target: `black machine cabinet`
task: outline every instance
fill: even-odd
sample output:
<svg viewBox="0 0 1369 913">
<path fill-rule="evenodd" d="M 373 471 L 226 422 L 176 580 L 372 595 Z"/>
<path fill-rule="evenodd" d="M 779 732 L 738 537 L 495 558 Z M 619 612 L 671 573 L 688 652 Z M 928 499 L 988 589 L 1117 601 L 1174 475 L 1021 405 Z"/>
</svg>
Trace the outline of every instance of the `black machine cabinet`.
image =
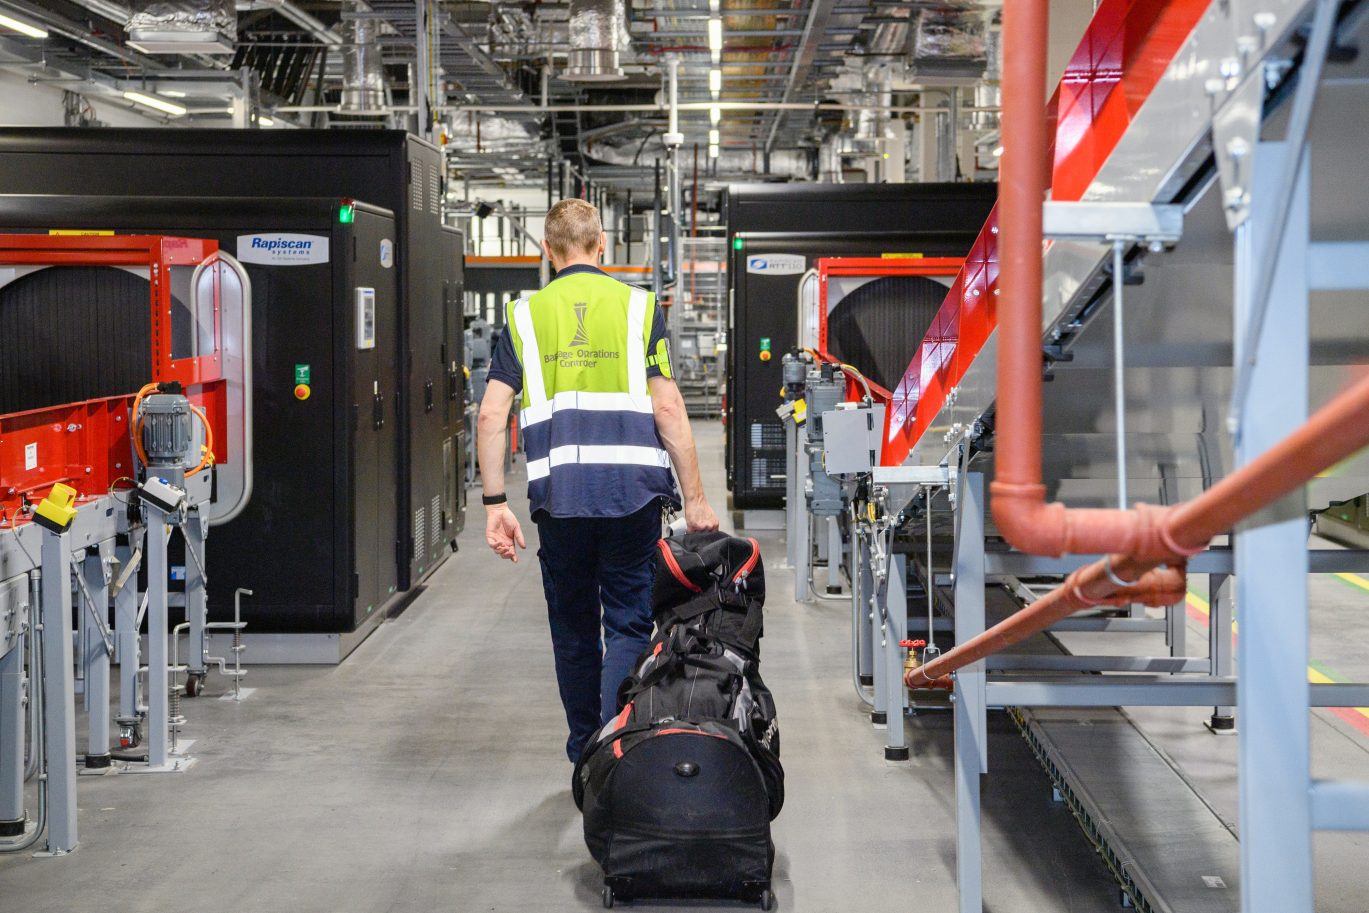
<svg viewBox="0 0 1369 913">
<path fill-rule="evenodd" d="M 734 510 L 777 509 L 784 506 L 786 459 L 784 428 L 774 411 L 780 402 L 782 356 L 796 346 L 798 333 L 797 298 L 801 276 L 821 258 L 919 254 L 929 257 L 966 255 L 996 200 L 996 184 L 882 184 L 878 185 L 796 184 L 735 185 L 728 188 L 725 203 L 729 257 L 730 318 L 727 357 L 726 466 Z M 909 340 L 909 357 L 918 340 Z"/>
<path fill-rule="evenodd" d="M 460 285 L 462 277 L 460 234 L 442 226 L 443 160 L 439 149 L 404 131 L 99 129 L 0 128 L 0 194 L 75 194 L 95 196 L 271 197 L 284 203 L 294 198 L 354 198 L 395 212 L 395 263 L 399 292 L 398 328 L 404 381 L 400 386 L 401 414 L 398 447 L 401 560 L 398 588 L 414 587 L 448 555 L 464 522 L 461 472 L 446 472 L 447 461 L 460 460 L 464 393 Z"/>
<path fill-rule="evenodd" d="M 351 633 L 401 597 L 398 452 L 400 442 L 398 284 L 393 255 L 396 228 L 393 213 L 358 202 L 344 208 L 337 198 L 279 200 L 116 197 L 0 196 L 0 231 L 44 231 L 61 228 L 212 238 L 243 262 L 251 281 L 255 491 L 241 515 L 213 530 L 206 543 L 212 620 L 233 620 L 233 589 L 242 585 L 255 593 L 242 603 L 243 617 L 255 632 Z M 310 241 L 310 254 L 300 263 L 274 256 L 266 243 L 283 234 Z M 357 332 L 365 290 L 374 292 L 374 343 Z M 146 309 L 146 283 L 134 301 Z M 300 382 L 309 388 L 303 399 L 295 391 Z"/>
</svg>

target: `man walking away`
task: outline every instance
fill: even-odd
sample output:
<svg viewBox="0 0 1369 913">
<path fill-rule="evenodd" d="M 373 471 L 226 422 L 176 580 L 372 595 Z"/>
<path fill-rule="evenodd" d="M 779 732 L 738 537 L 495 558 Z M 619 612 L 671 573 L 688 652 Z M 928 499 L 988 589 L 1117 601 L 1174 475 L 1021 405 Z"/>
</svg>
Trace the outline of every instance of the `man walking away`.
<svg viewBox="0 0 1369 913">
<path fill-rule="evenodd" d="M 520 524 L 506 503 L 504 482 L 505 434 L 515 396 L 521 393 L 519 424 L 527 457 L 530 509 L 540 537 L 540 559 L 559 689 L 570 732 L 565 748 L 575 762 L 588 739 L 616 713 L 616 690 L 648 642 L 652 628 L 650 601 L 663 504 L 682 506 L 671 473 L 672 466 L 683 490 L 684 517 L 691 531 L 716 529 L 719 521 L 704 497 L 694 441 L 682 398 L 671 376 L 664 318 L 652 294 L 617 281 L 597 268 L 607 242 L 596 209 L 585 201 L 572 199 L 559 202 L 548 212 L 542 248 L 558 275 L 540 293 L 507 304 L 505 327 L 494 352 L 478 421 L 478 452 L 486 511 L 486 541 L 497 554 L 514 562 L 526 545 Z"/>
</svg>

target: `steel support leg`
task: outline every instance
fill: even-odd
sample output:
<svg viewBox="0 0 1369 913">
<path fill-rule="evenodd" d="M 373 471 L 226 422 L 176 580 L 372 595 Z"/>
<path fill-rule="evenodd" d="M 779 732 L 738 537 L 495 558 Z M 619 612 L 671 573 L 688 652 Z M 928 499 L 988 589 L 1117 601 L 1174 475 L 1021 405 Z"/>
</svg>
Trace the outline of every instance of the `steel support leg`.
<svg viewBox="0 0 1369 913">
<path fill-rule="evenodd" d="M 785 429 L 786 455 L 785 513 L 786 529 L 786 566 L 791 569 L 797 568 L 798 563 L 797 552 L 799 547 L 798 514 L 797 506 L 801 495 L 801 490 L 798 486 L 797 465 L 799 461 L 797 453 L 799 434 L 798 427 L 792 419 L 786 419 L 784 423 Z"/>
<path fill-rule="evenodd" d="M 41 579 L 44 681 L 44 740 L 48 801 L 48 851 L 56 856 L 75 850 L 77 840 L 76 761 L 72 629 L 72 593 L 69 532 L 53 533 L 45 529 L 42 534 L 41 557 Z"/>
<path fill-rule="evenodd" d="M 185 560 L 185 604 L 186 620 L 189 624 L 186 663 L 190 674 L 204 676 L 207 671 L 206 658 L 208 654 L 207 629 L 207 581 L 205 575 L 207 519 L 198 507 L 188 507 L 184 529 L 184 537 L 187 554 Z"/>
<path fill-rule="evenodd" d="M 25 651 L 24 637 L 20 637 L 12 642 L 12 649 L 0 656 L 0 836 L 8 837 L 23 834 L 25 817 L 23 788 L 24 776 L 25 717 L 23 700 L 24 684 L 23 660 Z M 13 611 L 26 611 L 21 605 L 13 604 Z"/>
<path fill-rule="evenodd" d="M 136 570 L 114 596 L 116 624 L 116 651 L 120 676 L 119 719 L 121 726 L 132 727 L 137 725 L 141 704 L 138 672 L 141 664 L 140 626 L 138 620 L 139 594 Z M 116 557 L 119 561 L 121 571 L 128 568 L 135 552 L 141 552 L 144 546 L 142 527 L 130 530 L 128 545 L 116 545 Z"/>
<path fill-rule="evenodd" d="M 955 676 L 954 707 L 954 763 L 957 816 L 957 880 L 959 896 L 959 913 L 983 913 L 980 775 L 987 772 L 987 724 L 984 664 L 982 660 L 961 669 Z M 964 480 L 956 545 L 954 597 L 956 642 L 964 643 L 985 629 L 984 551 L 984 487 L 982 473 L 969 473 Z"/>
<path fill-rule="evenodd" d="M 148 712 L 144 736 L 148 749 L 148 763 L 151 770 L 168 769 L 169 754 L 168 595 L 169 568 L 167 551 L 169 532 L 166 515 L 150 504 L 147 509 L 148 522 L 146 535 L 148 655 L 147 700 Z"/>
<path fill-rule="evenodd" d="M 902 678 L 905 652 L 899 643 L 907 638 L 908 618 L 907 593 L 907 570 L 906 555 L 896 554 L 889 557 L 889 581 L 886 593 L 886 610 L 888 618 L 888 629 L 885 636 L 883 658 L 885 673 L 887 728 L 885 755 L 886 760 L 903 761 L 910 758 L 904 723 L 905 711 L 908 705 L 908 694 Z"/>
<path fill-rule="evenodd" d="M 110 659 L 103 633 L 91 617 L 92 605 L 81 605 L 78 611 L 82 624 L 81 652 L 85 671 L 85 699 L 88 716 L 88 735 L 85 766 L 93 769 L 108 768 L 110 763 Z M 84 585 L 81 591 L 83 603 L 88 595 L 97 602 L 93 609 L 107 624 L 109 615 L 106 569 L 98 549 L 88 549 L 80 569 Z"/>
<path fill-rule="evenodd" d="M 859 553 L 859 597 L 858 602 L 862 623 L 862 666 L 868 663 L 874 690 L 874 705 L 870 721 L 876 726 L 884 726 L 888 720 L 888 703 L 887 664 L 882 660 L 879 615 L 875 601 L 875 582 L 872 564 L 872 555 L 868 537 L 861 537 Z"/>
<path fill-rule="evenodd" d="M 1210 674 L 1214 677 L 1230 677 L 1233 672 L 1233 603 L 1231 597 L 1231 576 L 1223 574 L 1209 575 L 1209 642 Z M 1235 707 L 1213 707 L 1213 714 L 1207 726 L 1215 733 L 1235 731 Z"/>
<path fill-rule="evenodd" d="M 812 518 L 808 510 L 807 484 L 809 460 L 806 450 L 807 431 L 805 426 L 796 429 L 796 446 L 794 480 L 793 485 L 795 496 L 793 504 L 794 522 L 789 533 L 795 537 L 795 547 L 791 549 L 792 561 L 794 567 L 795 595 L 796 602 L 806 603 L 811 601 L 810 580 L 812 574 L 813 534 Z"/>
<path fill-rule="evenodd" d="M 839 517 L 833 516 L 827 518 L 827 534 L 828 538 L 827 555 L 828 566 L 826 588 L 829 595 L 841 594 L 842 589 L 841 576 L 838 571 L 843 559 L 843 549 Z"/>
<path fill-rule="evenodd" d="M 861 684 L 873 686 L 872 641 L 872 630 L 868 600 L 869 584 L 868 556 L 864 544 L 864 538 L 853 525 L 849 557 L 849 576 L 852 583 L 852 603 L 855 619 L 857 642 L 857 671 Z M 876 695 L 877 702 L 883 699 Z"/>
<path fill-rule="evenodd" d="M 1241 908 L 1244 913 L 1310 913 L 1313 907 L 1309 732 L 1307 538 L 1306 497 L 1301 490 L 1238 529 L 1235 540 L 1236 597 L 1241 611 L 1241 630 L 1237 648 L 1237 703 L 1243 710 L 1238 739 L 1239 816 L 1241 823 Z M 1236 464 L 1246 465 L 1304 422 L 1308 411 L 1308 367 L 1309 347 L 1307 261 L 1309 209 L 1309 155 L 1298 172 L 1278 251 L 1265 248 L 1275 229 L 1269 207 L 1278 194 L 1273 182 L 1290 147 L 1262 142 L 1255 153 L 1250 220 L 1238 230 L 1236 245 L 1236 339 L 1243 340 L 1254 309 L 1252 278 L 1267 259 L 1276 261 L 1269 306 L 1258 338 L 1246 404 L 1239 416 Z M 1236 350 L 1237 365 L 1244 364 L 1252 353 Z"/>
</svg>

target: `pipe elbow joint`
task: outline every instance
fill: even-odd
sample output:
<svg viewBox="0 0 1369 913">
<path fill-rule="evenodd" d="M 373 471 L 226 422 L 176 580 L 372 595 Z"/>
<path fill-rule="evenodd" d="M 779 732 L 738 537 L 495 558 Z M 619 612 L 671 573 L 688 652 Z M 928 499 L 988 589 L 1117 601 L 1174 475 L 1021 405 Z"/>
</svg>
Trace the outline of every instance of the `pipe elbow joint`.
<svg viewBox="0 0 1369 913">
<path fill-rule="evenodd" d="M 1067 550 L 1067 512 L 1063 503 L 1045 503 L 1045 486 L 1040 484 L 1019 484 L 995 481 L 990 486 L 992 498 L 992 515 L 998 531 L 1012 547 L 1024 553 L 1055 557 L 1065 554 Z"/>
</svg>

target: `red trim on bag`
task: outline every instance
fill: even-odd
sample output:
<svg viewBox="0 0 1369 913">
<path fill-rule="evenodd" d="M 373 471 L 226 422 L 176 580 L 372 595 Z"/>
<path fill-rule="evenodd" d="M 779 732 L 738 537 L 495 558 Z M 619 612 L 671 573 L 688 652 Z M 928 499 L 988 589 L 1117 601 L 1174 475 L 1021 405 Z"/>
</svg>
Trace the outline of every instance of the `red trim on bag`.
<svg viewBox="0 0 1369 913">
<path fill-rule="evenodd" d="M 615 730 L 623 728 L 626 724 L 633 707 L 633 702 L 628 702 L 618 716 L 613 720 Z"/>
<path fill-rule="evenodd" d="M 671 573 L 683 587 L 695 593 L 701 592 L 701 588 L 687 578 L 671 551 L 666 539 L 658 539 L 658 546 Z"/>
<path fill-rule="evenodd" d="M 655 656 L 659 655 L 662 651 L 664 646 L 664 642 L 658 642 L 654 647 L 652 655 Z"/>
<path fill-rule="evenodd" d="M 615 759 L 620 759 L 623 757 L 623 753 L 621 745 L 621 739 L 614 741 L 612 746 Z"/>
<path fill-rule="evenodd" d="M 747 538 L 752 547 L 752 551 L 751 555 L 734 577 L 732 582 L 735 584 L 739 583 L 749 575 L 759 561 L 760 555 L 759 545 L 756 539 L 752 538 Z"/>
</svg>

